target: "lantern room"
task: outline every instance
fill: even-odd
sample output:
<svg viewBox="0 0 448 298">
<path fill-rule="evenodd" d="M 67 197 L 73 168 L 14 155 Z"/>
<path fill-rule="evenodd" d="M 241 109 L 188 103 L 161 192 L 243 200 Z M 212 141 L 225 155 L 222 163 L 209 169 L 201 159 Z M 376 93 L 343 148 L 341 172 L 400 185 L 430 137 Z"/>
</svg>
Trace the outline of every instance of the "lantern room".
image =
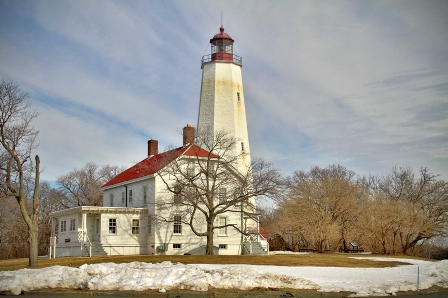
<svg viewBox="0 0 448 298">
<path fill-rule="evenodd" d="M 233 60 L 233 45 L 234 41 L 228 34 L 224 32 L 224 28 L 222 25 L 220 28 L 220 33 L 218 33 L 210 40 L 211 46 L 211 59 L 212 61 L 219 60 Z"/>
<path fill-rule="evenodd" d="M 234 49 L 233 45 L 234 41 L 225 31 L 224 27 L 222 25 L 220 28 L 220 32 L 214 35 L 213 39 L 210 39 L 211 49 L 211 54 L 202 57 L 202 64 L 210 62 L 219 61 L 228 61 L 236 63 L 242 65 L 242 58 L 234 54 Z"/>
</svg>

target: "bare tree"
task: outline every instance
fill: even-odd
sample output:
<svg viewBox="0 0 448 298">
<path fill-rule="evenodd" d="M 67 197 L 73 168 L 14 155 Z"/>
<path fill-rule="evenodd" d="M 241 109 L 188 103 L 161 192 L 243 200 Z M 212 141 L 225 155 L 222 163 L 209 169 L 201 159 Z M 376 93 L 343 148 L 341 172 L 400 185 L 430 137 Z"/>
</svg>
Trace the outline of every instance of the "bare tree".
<svg viewBox="0 0 448 298">
<path fill-rule="evenodd" d="M 296 251 L 301 247 L 306 247 L 310 246 L 307 241 L 304 235 L 304 227 L 300 221 L 297 218 L 296 210 L 292 209 L 291 202 L 285 197 L 281 197 L 278 201 L 277 209 L 271 210 L 265 210 L 261 212 L 262 216 L 260 221 L 265 229 L 269 232 L 270 236 L 269 244 L 272 249 Z"/>
<path fill-rule="evenodd" d="M 51 213 L 60 210 L 65 209 L 61 202 L 65 202 L 65 195 L 59 190 L 52 187 L 48 182 L 45 181 L 40 184 L 39 199 L 40 204 L 39 213 L 39 254 L 44 254 L 48 253 L 49 245 L 49 240 L 51 236 Z"/>
<path fill-rule="evenodd" d="M 33 160 L 31 157 L 32 153 L 36 148 L 38 144 L 37 139 L 38 133 L 32 125 L 33 119 L 37 117 L 38 113 L 31 109 L 31 104 L 29 100 L 29 94 L 22 92 L 17 84 L 12 81 L 6 81 L 2 79 L 0 83 L 0 141 L 1 145 L 0 152 L 0 187 L 1 191 L 5 197 L 13 197 L 19 205 L 21 214 L 27 226 L 28 232 L 29 254 L 29 266 L 37 266 L 38 262 L 38 218 L 39 202 L 38 198 L 39 192 L 39 170 L 40 160 L 37 154 Z M 27 178 L 31 180 L 34 186 L 30 192 L 27 191 L 26 183 Z M 28 209 L 30 197 L 31 199 L 31 208 Z"/>
<path fill-rule="evenodd" d="M 417 178 L 412 169 L 408 167 L 402 168 L 393 167 L 390 173 L 386 176 L 378 180 L 374 186 L 376 199 L 377 204 L 384 202 L 392 206 L 398 205 L 395 209 L 394 216 L 390 230 L 393 249 L 395 253 L 395 246 L 398 242 L 400 246 L 400 251 L 404 253 L 412 253 L 412 251 L 417 245 L 435 237 L 448 235 L 448 182 L 437 180 L 437 176 L 429 172 L 428 168 L 420 168 Z"/>
<path fill-rule="evenodd" d="M 339 165 L 332 165 L 325 168 L 314 167 L 308 172 L 294 172 L 293 176 L 289 179 L 289 190 L 281 205 L 288 213 L 287 217 L 296 219 L 295 225 L 301 228 L 293 227 L 292 231 L 300 231 L 300 239 L 306 243 L 312 246 L 320 252 L 333 249 L 338 245 L 343 249 L 347 249 L 348 241 L 353 240 L 354 232 L 357 226 L 359 216 L 359 212 L 363 203 L 365 192 L 364 186 L 356 181 L 354 173 Z"/>
<path fill-rule="evenodd" d="M 29 254 L 28 233 L 28 228 L 20 212 L 19 206 L 14 198 L 9 197 L 2 199 L 0 206 L 0 259 L 22 258 L 26 258 Z"/>
<path fill-rule="evenodd" d="M 182 222 L 190 227 L 194 234 L 207 239 L 206 254 L 214 254 L 213 241 L 215 230 L 228 228 L 236 230 L 241 233 L 249 233 L 254 231 L 245 230 L 242 223 L 217 222 L 219 215 L 233 213 L 243 215 L 254 218 L 255 214 L 255 198 L 262 196 L 274 197 L 279 189 L 280 175 L 270 164 L 261 159 L 254 159 L 251 166 L 247 168 L 241 168 L 241 156 L 234 155 L 236 143 L 227 133 L 222 131 L 213 133 L 209 130 L 204 130 L 195 137 L 195 145 L 190 148 L 195 152 L 187 158 L 177 158 L 158 173 L 166 185 L 167 195 L 163 203 L 158 208 L 168 210 L 176 210 L 176 214 L 180 214 Z M 169 222 L 174 220 L 165 216 L 161 220 Z"/>
<path fill-rule="evenodd" d="M 88 162 L 83 168 L 74 170 L 58 177 L 57 182 L 59 189 L 66 197 L 61 197 L 61 203 L 64 207 L 69 208 L 79 206 L 102 206 L 103 201 L 102 194 L 100 187 L 125 169 L 121 167 L 108 165 L 100 166 L 92 162 Z"/>
</svg>

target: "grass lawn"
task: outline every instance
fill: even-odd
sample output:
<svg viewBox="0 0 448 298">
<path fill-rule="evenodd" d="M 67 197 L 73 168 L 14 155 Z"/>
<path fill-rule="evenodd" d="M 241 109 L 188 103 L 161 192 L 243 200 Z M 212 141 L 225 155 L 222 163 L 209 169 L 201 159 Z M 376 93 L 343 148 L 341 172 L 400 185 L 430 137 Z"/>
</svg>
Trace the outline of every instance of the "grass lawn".
<svg viewBox="0 0 448 298">
<path fill-rule="evenodd" d="M 371 256 L 380 257 L 389 257 L 391 256 L 371 255 L 343 254 L 284 254 L 280 255 L 266 255 L 256 256 L 244 255 L 230 256 L 216 255 L 212 256 L 196 255 L 176 255 L 172 256 L 156 255 L 109 256 L 101 257 L 63 257 L 54 259 L 40 258 L 38 266 L 32 268 L 42 268 L 57 265 L 78 267 L 84 264 L 104 263 L 108 262 L 119 263 L 137 262 L 157 263 L 165 261 L 169 261 L 173 263 L 196 264 L 241 264 L 264 265 L 293 266 L 316 266 L 339 267 L 364 267 L 375 268 L 388 267 L 407 264 L 407 263 L 398 261 L 400 257 L 405 258 L 413 258 L 408 256 L 393 256 L 398 259 L 395 261 L 384 261 L 362 260 L 351 258 L 356 256 L 361 257 Z M 0 271 L 24 269 L 28 267 L 28 259 L 11 259 L 7 260 L 0 260 Z"/>
</svg>

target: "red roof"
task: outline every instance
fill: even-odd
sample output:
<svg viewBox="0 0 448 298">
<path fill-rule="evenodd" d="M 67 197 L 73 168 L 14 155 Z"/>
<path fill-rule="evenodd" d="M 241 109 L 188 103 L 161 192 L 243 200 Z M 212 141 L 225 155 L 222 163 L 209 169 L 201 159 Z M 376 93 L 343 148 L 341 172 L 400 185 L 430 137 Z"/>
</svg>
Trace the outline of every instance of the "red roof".
<svg viewBox="0 0 448 298">
<path fill-rule="evenodd" d="M 262 236 L 264 237 L 262 238 L 269 239 L 269 236 L 266 230 L 260 225 L 259 226 L 259 234 Z"/>
<path fill-rule="evenodd" d="M 161 153 L 147 158 L 126 170 L 122 172 L 103 185 L 102 188 L 106 187 L 147 176 L 152 175 L 156 173 L 162 169 L 174 160 L 182 155 L 186 156 L 203 157 L 218 158 L 218 156 L 203 149 L 198 146 L 193 144 L 193 145 L 184 146 Z"/>
<path fill-rule="evenodd" d="M 214 36 L 210 41 L 211 44 L 214 40 L 221 39 L 227 39 L 231 41 L 231 42 L 235 42 L 234 41 L 228 34 L 224 32 L 224 28 L 222 25 L 220 28 L 220 33 L 218 33 L 215 35 Z"/>
</svg>

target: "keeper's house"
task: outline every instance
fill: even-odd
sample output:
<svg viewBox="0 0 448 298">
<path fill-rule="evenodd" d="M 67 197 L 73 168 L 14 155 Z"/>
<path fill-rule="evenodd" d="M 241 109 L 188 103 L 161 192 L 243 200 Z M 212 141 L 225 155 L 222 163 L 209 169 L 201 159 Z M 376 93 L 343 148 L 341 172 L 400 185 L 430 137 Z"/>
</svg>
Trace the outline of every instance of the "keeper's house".
<svg viewBox="0 0 448 298">
<path fill-rule="evenodd" d="M 131 255 L 136 254 L 205 254 L 206 237 L 199 237 L 194 234 L 189 226 L 182 223 L 181 215 L 176 210 L 176 205 L 172 203 L 176 196 L 166 191 L 167 187 L 158 173 L 176 159 L 195 159 L 202 156 L 211 156 L 209 152 L 193 144 L 194 134 L 194 128 L 189 125 L 184 128 L 184 142 L 183 146 L 158 154 L 158 140 L 148 140 L 148 157 L 115 177 L 103 186 L 103 207 L 87 206 L 82 206 L 59 211 L 52 213 L 52 221 L 51 256 Z M 250 237 L 245 237 L 243 244 L 241 234 L 236 229 L 226 228 L 216 230 L 214 237 L 215 254 L 228 255 L 234 255 L 246 253 L 258 254 L 267 252 L 267 240 L 258 231 Z M 236 225 L 241 230 L 241 212 L 228 212 L 217 218 L 217 225 L 223 223 Z M 165 222 L 156 221 L 161 212 L 165 213 L 161 217 L 169 219 Z M 172 206 L 168 209 L 156 207 L 165 205 Z M 165 181 L 169 181 L 169 177 L 165 177 Z"/>
</svg>

